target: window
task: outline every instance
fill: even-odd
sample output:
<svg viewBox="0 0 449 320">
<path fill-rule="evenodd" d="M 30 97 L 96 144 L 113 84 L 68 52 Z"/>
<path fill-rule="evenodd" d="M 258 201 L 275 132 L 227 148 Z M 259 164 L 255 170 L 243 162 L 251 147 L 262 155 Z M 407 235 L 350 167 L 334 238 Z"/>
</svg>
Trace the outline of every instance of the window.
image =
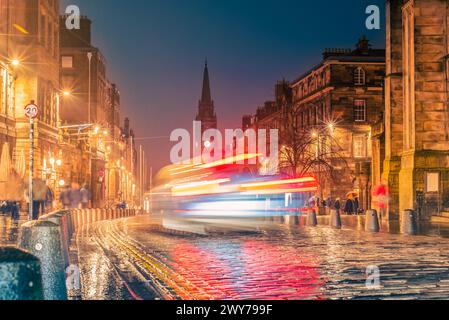
<svg viewBox="0 0 449 320">
<path fill-rule="evenodd" d="M 364 70 L 360 67 L 359 67 L 355 69 L 354 76 L 354 84 L 357 85 L 365 85 L 366 81 L 366 75 Z"/>
<path fill-rule="evenodd" d="M 353 153 L 355 158 L 366 158 L 367 156 L 367 136 L 364 134 L 358 134 L 353 136 Z"/>
<path fill-rule="evenodd" d="M 365 122 L 366 120 L 366 101 L 364 100 L 355 100 L 354 103 L 354 121 L 359 122 Z"/>
<path fill-rule="evenodd" d="M 62 67 L 62 68 L 66 69 L 69 68 L 73 68 L 73 57 L 71 56 L 62 56 L 62 61 L 61 59 Z"/>
</svg>

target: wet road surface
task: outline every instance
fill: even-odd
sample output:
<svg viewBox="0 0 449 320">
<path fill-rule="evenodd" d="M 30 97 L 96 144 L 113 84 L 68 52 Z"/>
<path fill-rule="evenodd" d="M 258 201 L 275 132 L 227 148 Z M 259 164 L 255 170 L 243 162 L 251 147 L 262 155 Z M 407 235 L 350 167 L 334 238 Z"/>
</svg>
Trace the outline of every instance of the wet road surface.
<svg viewBox="0 0 449 320">
<path fill-rule="evenodd" d="M 147 216 L 102 222 L 91 225 L 78 234 L 77 240 L 83 289 L 82 299 L 244 299 L 401 299 L 449 299 L 449 239 L 432 236 L 410 236 L 386 233 L 372 234 L 353 229 L 334 230 L 326 226 L 308 227 L 277 225 L 267 232 L 261 233 L 231 234 L 203 236 L 185 235 L 175 235 L 161 231 L 154 220 Z M 366 287 L 368 266 L 377 266 L 380 271 L 380 286 L 375 288 Z"/>
</svg>

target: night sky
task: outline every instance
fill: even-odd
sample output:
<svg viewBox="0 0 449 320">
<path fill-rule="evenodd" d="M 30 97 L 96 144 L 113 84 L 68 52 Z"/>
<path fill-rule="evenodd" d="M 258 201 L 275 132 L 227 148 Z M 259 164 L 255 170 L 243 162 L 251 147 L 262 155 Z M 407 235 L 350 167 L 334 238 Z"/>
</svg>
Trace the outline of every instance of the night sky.
<svg viewBox="0 0 449 320">
<path fill-rule="evenodd" d="M 382 20 L 382 30 L 369 31 L 365 27 L 365 10 L 368 5 L 378 5 L 384 14 L 384 0 L 315 0 L 283 0 L 92 0 L 62 0 L 61 12 L 67 5 L 75 4 L 80 7 L 82 15 L 87 15 L 93 22 L 93 44 L 101 49 L 108 62 L 108 78 L 117 84 L 122 94 L 122 115 L 129 116 L 137 137 L 137 144 L 143 144 L 150 163 L 156 170 L 169 162 L 169 152 L 172 145 L 168 137 L 174 128 L 186 128 L 190 130 L 195 117 L 200 96 L 204 59 L 208 58 L 213 99 L 215 103 L 220 129 L 240 127 L 242 115 L 255 113 L 257 107 L 273 97 L 275 81 L 285 78 L 290 81 L 320 62 L 323 49 L 329 47 L 353 48 L 361 34 L 367 35 L 374 47 L 383 48 L 385 40 L 385 24 Z M 167 136 L 161 139 L 147 139 L 145 138 Z"/>
</svg>

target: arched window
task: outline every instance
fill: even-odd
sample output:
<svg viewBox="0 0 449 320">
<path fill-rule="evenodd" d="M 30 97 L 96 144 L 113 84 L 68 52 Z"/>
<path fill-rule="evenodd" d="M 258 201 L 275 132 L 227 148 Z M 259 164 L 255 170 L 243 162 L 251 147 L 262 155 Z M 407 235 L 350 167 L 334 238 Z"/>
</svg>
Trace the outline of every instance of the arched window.
<svg viewBox="0 0 449 320">
<path fill-rule="evenodd" d="M 364 69 L 360 67 L 359 67 L 355 69 L 354 74 L 354 81 L 355 85 L 365 85 L 366 81 L 366 75 Z"/>
</svg>

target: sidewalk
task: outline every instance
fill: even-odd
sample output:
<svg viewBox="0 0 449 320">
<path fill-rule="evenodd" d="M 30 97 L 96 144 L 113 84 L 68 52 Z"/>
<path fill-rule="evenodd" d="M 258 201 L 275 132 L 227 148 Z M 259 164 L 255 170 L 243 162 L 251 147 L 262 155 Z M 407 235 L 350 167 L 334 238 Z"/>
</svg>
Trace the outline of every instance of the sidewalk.
<svg viewBox="0 0 449 320">
<path fill-rule="evenodd" d="M 420 222 L 418 226 L 418 231 L 417 235 L 422 236 L 440 237 L 445 238 L 449 238 L 449 220 L 442 219 L 440 220 L 433 220 L 430 222 Z M 359 231 L 365 231 L 365 215 L 354 216 L 342 215 L 341 217 L 342 223 L 342 227 L 346 229 L 353 229 Z M 381 221 L 381 228 L 380 233 L 399 234 L 401 233 L 399 221 Z M 330 216 L 318 216 L 318 225 L 330 225 Z"/>
</svg>

